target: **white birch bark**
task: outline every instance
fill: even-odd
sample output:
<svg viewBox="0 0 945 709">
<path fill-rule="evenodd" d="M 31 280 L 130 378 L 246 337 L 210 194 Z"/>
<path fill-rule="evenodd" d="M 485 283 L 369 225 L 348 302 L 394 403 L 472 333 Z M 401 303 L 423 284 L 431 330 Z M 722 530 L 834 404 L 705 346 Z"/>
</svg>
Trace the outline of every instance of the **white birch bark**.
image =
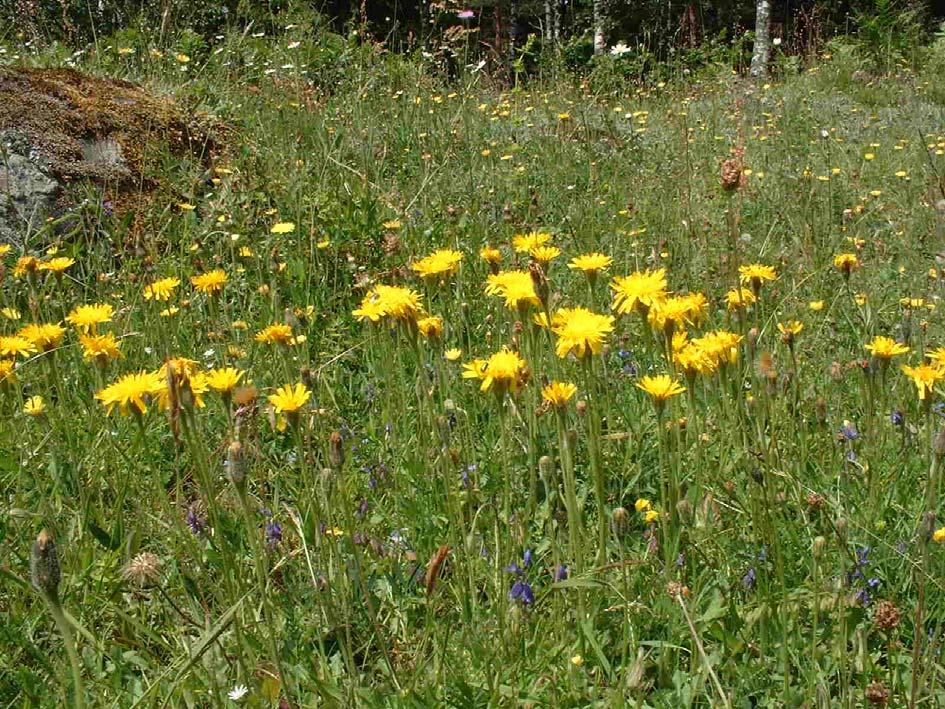
<svg viewBox="0 0 945 709">
<path fill-rule="evenodd" d="M 593 5 L 594 44 L 594 54 L 601 54 L 605 52 L 606 48 L 606 43 L 603 30 L 603 4 L 604 0 L 594 0 Z"/>
<path fill-rule="evenodd" d="M 770 0 L 756 0 L 756 22 L 754 43 L 750 71 L 751 77 L 761 77 L 766 76 L 770 52 Z"/>
</svg>

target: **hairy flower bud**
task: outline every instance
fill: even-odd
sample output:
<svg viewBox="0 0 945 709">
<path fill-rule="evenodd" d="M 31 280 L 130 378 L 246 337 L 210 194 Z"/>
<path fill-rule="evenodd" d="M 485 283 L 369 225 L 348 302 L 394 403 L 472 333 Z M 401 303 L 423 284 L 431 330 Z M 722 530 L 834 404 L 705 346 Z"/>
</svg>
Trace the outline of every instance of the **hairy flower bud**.
<svg viewBox="0 0 945 709">
<path fill-rule="evenodd" d="M 329 463 L 334 471 L 340 470 L 344 462 L 344 452 L 341 434 L 337 431 L 330 433 L 329 444 Z"/>
<path fill-rule="evenodd" d="M 30 567 L 32 584 L 35 588 L 53 599 L 57 597 L 59 583 L 61 576 L 61 572 L 56 545 L 52 535 L 46 530 L 42 530 L 38 536 L 32 548 Z"/>
<path fill-rule="evenodd" d="M 237 441 L 233 441 L 227 446 L 225 465 L 229 479 L 238 489 L 245 485 L 245 467 L 243 459 L 243 446 L 241 442 Z"/>
</svg>

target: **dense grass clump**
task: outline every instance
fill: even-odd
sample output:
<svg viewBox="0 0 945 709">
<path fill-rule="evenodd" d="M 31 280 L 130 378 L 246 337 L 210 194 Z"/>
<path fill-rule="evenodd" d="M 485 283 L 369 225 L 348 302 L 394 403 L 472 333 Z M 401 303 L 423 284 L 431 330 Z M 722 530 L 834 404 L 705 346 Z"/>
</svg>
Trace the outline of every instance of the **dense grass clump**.
<svg viewBox="0 0 945 709">
<path fill-rule="evenodd" d="M 842 46 L 804 73 L 762 86 L 723 72 L 691 83 L 636 87 L 602 96 L 566 82 L 501 92 L 476 74 L 446 85 L 417 63 L 349 46 L 334 54 L 289 32 L 274 38 L 233 35 L 203 52 L 153 50 L 140 38 L 106 44 L 74 60 L 83 70 L 135 80 L 226 127 L 227 142 L 212 165 L 157 154 L 163 173 L 132 220 L 87 199 L 75 230 L 27 233 L 25 248 L 3 247 L 0 323 L 0 487 L 4 494 L 0 652 L 0 697 L 10 705 L 176 706 L 451 705 L 827 706 L 941 704 L 945 530 L 940 514 L 945 346 L 941 306 L 945 225 L 945 110 L 931 76 L 869 77 Z M 55 62 L 55 54 L 20 54 L 19 63 Z"/>
</svg>

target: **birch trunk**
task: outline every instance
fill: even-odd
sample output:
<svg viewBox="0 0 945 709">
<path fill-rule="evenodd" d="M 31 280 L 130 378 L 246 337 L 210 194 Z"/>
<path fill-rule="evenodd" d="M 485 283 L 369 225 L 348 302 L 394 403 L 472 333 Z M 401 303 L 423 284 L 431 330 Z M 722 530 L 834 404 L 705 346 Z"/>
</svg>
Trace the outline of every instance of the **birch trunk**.
<svg viewBox="0 0 945 709">
<path fill-rule="evenodd" d="M 594 54 L 602 54 L 606 49 L 606 43 L 603 28 L 603 4 L 604 0 L 594 0 L 593 5 L 594 41 Z"/>
<path fill-rule="evenodd" d="M 766 76 L 770 52 L 770 0 L 756 0 L 756 20 L 754 44 L 750 70 L 750 74 L 753 78 Z"/>
</svg>

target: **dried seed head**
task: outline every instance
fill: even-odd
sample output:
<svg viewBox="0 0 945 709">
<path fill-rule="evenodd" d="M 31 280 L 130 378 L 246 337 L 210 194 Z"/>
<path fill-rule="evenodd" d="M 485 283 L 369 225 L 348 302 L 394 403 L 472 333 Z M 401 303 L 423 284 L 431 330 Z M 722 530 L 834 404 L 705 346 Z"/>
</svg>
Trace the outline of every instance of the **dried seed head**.
<svg viewBox="0 0 945 709">
<path fill-rule="evenodd" d="M 241 442 L 237 441 L 232 441 L 227 447 L 225 465 L 229 479 L 238 488 L 244 487 L 246 478 L 243 454 L 243 446 Z"/>
<path fill-rule="evenodd" d="M 578 416 L 582 417 L 586 414 L 588 406 L 587 401 L 583 400 L 579 400 L 576 404 L 575 408 Z"/>
<path fill-rule="evenodd" d="M 885 631 L 889 631 L 898 627 L 901 621 L 901 612 L 895 604 L 890 601 L 884 599 L 877 604 L 874 616 L 874 622 L 877 627 Z"/>
<path fill-rule="evenodd" d="M 822 553 L 827 543 L 826 538 L 822 536 L 818 536 L 813 539 L 812 545 L 812 551 L 814 556 L 817 557 Z"/>
<path fill-rule="evenodd" d="M 827 401 L 822 397 L 818 397 L 815 402 L 814 406 L 815 410 L 816 420 L 819 425 L 825 425 L 827 420 Z"/>
<path fill-rule="evenodd" d="M 870 704 L 878 706 L 884 706 L 888 703 L 889 697 L 889 691 L 881 681 L 873 680 L 866 688 L 864 694 L 865 698 Z"/>
<path fill-rule="evenodd" d="M 673 597 L 688 597 L 690 592 L 689 588 L 680 582 L 676 581 L 671 581 L 666 585 L 666 590 L 669 595 Z"/>
<path fill-rule="evenodd" d="M 329 444 L 329 462 L 333 470 L 340 470 L 344 462 L 344 452 L 341 434 L 337 431 L 330 433 Z"/>
<path fill-rule="evenodd" d="M 61 575 L 61 571 L 55 542 L 51 534 L 46 530 L 42 530 L 38 536 L 32 548 L 30 568 L 32 584 L 37 589 L 51 598 L 56 598 Z"/>
<path fill-rule="evenodd" d="M 624 532 L 628 528 L 630 516 L 628 510 L 622 506 L 615 508 L 612 512 L 612 524 L 615 532 L 620 533 Z"/>
<path fill-rule="evenodd" d="M 814 510 L 819 510 L 823 508 L 826 501 L 823 495 L 815 492 L 810 492 L 806 498 L 806 502 L 809 507 Z"/>
<path fill-rule="evenodd" d="M 741 162 L 736 159 L 727 159 L 722 163 L 720 171 L 720 183 L 723 189 L 730 192 L 736 190 L 743 185 L 744 181 L 743 171 Z"/>
<path fill-rule="evenodd" d="M 538 462 L 539 471 L 541 476 L 544 480 L 549 480 L 554 470 L 554 460 L 549 456 L 545 455 L 540 458 Z"/>
<path fill-rule="evenodd" d="M 150 552 L 143 552 L 131 559 L 123 568 L 121 572 L 123 579 L 141 588 L 145 588 L 157 585 L 162 581 L 163 563 L 157 555 Z"/>
</svg>

